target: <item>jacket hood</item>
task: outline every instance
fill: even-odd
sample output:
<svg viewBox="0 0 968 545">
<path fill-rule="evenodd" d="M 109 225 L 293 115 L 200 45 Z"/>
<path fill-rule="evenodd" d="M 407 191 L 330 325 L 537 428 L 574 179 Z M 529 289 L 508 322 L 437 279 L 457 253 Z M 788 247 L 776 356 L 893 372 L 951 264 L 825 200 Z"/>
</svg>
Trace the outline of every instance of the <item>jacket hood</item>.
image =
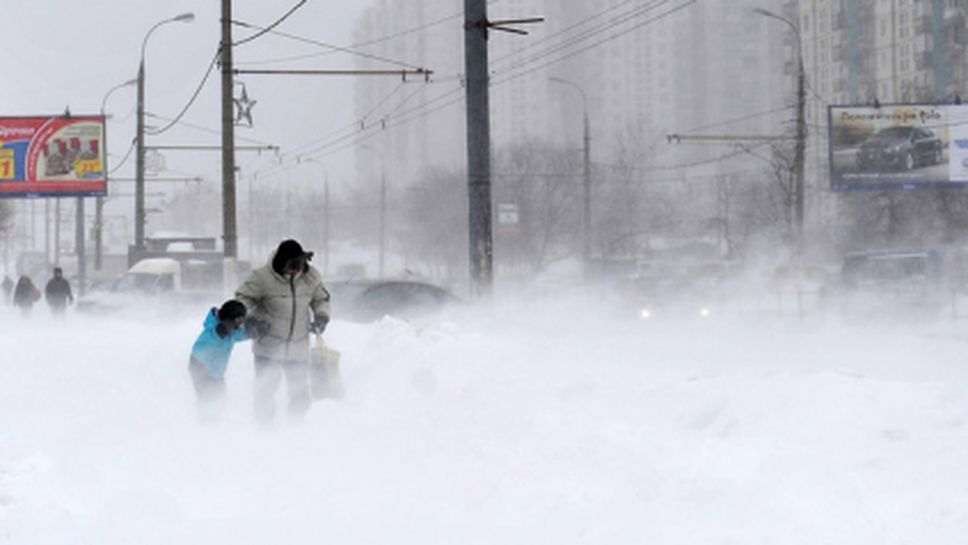
<svg viewBox="0 0 968 545">
<path fill-rule="evenodd" d="M 306 262 L 303 268 L 303 273 L 309 270 L 308 260 L 313 256 L 313 252 L 305 252 L 301 245 L 295 240 L 290 239 L 282 242 L 275 251 L 271 259 L 271 266 L 273 270 L 281 276 L 285 276 L 285 265 L 289 260 L 297 258 L 305 258 Z"/>
<path fill-rule="evenodd" d="M 217 325 L 218 321 L 217 314 L 217 308 L 213 307 L 206 315 L 204 322 L 204 327 L 209 328 L 209 327 L 213 328 Z"/>
</svg>

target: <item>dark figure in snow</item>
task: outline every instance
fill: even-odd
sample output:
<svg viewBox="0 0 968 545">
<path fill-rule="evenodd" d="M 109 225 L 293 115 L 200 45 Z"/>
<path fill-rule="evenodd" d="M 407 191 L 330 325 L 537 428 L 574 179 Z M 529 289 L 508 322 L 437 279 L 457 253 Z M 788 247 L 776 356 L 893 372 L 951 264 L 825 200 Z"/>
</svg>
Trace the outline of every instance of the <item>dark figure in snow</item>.
<svg viewBox="0 0 968 545">
<path fill-rule="evenodd" d="M 200 417 L 204 419 L 216 417 L 221 410 L 225 393 L 224 375 L 235 343 L 260 335 L 263 331 L 263 325 L 255 320 L 246 320 L 247 311 L 244 305 L 236 300 L 228 300 L 219 308 L 211 308 L 206 315 L 202 330 L 192 347 L 189 366 L 189 371 L 196 394 Z"/>
<path fill-rule="evenodd" d="M 53 269 L 53 276 L 48 282 L 45 287 L 45 295 L 47 303 L 51 311 L 54 316 L 63 316 L 67 306 L 73 302 L 73 294 L 69 283 L 63 276 L 63 271 L 59 266 Z"/>
<path fill-rule="evenodd" d="M 1 285 L 2 287 L 4 298 L 4 303 L 9 305 L 13 289 L 13 282 L 10 277 L 5 275 Z"/>
<path fill-rule="evenodd" d="M 305 414 L 311 403 L 309 388 L 309 361 L 310 333 L 322 334 L 330 318 L 329 295 L 317 270 L 308 263 L 314 254 L 305 251 L 296 240 L 286 240 L 281 243 L 271 257 L 268 264 L 253 271 L 234 294 L 247 308 L 249 315 L 267 324 L 267 332 L 253 342 L 256 374 L 254 400 L 256 418 L 263 423 L 271 422 L 275 413 L 275 396 L 284 375 L 287 385 L 289 400 L 288 407 L 290 418 L 299 419 Z"/>
<path fill-rule="evenodd" d="M 21 309 L 21 314 L 26 317 L 30 315 L 34 304 L 41 298 L 41 294 L 28 276 L 24 275 L 19 278 L 14 291 L 13 301 L 14 305 Z"/>
</svg>

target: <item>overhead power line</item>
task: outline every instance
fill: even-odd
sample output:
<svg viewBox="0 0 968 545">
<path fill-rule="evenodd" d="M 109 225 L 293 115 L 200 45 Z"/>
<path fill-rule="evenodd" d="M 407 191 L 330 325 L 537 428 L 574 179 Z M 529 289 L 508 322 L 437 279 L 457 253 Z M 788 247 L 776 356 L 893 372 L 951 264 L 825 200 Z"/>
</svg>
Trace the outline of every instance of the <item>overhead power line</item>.
<svg viewBox="0 0 968 545">
<path fill-rule="evenodd" d="M 232 43 L 232 47 L 236 47 L 252 41 L 269 32 L 279 25 L 305 4 L 307 0 L 301 0 L 289 10 L 281 17 L 267 27 L 261 29 L 253 35 Z"/>
<path fill-rule="evenodd" d="M 184 127 L 211 134 L 220 135 L 221 131 L 219 130 L 194 124 L 181 120 L 175 120 L 172 118 L 148 112 L 144 112 L 146 116 L 172 122 Z M 236 140 L 241 140 L 256 144 L 271 145 L 269 142 L 264 141 L 241 136 L 236 136 Z"/>
<path fill-rule="evenodd" d="M 220 48 L 216 48 L 218 49 L 212 59 L 202 79 L 189 100 L 177 115 L 166 125 L 160 129 L 145 132 L 148 134 L 153 135 L 159 135 L 167 131 L 180 121 L 197 99 L 202 89 L 210 76 L 220 54 Z"/>
<path fill-rule="evenodd" d="M 277 36 L 292 40 L 325 48 L 334 52 L 340 52 L 376 61 L 412 69 L 421 69 L 421 67 L 408 63 L 373 54 L 355 50 L 350 48 L 335 45 L 317 40 L 270 29 L 264 29 L 255 25 L 235 20 L 232 23 L 239 26 L 260 29 Z"/>
<path fill-rule="evenodd" d="M 788 105 L 746 115 L 696 127 L 682 131 L 682 134 L 686 134 L 702 130 L 706 130 L 712 128 L 716 128 L 749 120 L 790 109 L 795 107 L 795 104 Z"/>
<path fill-rule="evenodd" d="M 368 46 L 389 41 L 412 34 L 426 30 L 463 17 L 463 11 L 417 26 L 409 28 L 386 35 L 351 44 L 343 47 L 350 49 L 357 49 Z M 268 64 L 295 61 L 321 57 L 331 55 L 338 51 L 325 51 L 300 55 L 248 61 L 241 61 L 234 63 L 238 65 L 249 65 Z M 489 5 L 497 4 L 501 0 L 490 0 Z"/>
<path fill-rule="evenodd" d="M 596 37 L 612 29 L 633 21 L 638 18 L 667 4 L 673 0 L 654 0 L 643 5 L 637 6 L 628 12 L 617 15 L 610 19 L 584 29 L 572 36 L 566 36 L 556 43 L 552 43 L 543 49 L 532 54 L 515 54 L 509 57 L 510 61 L 508 66 L 499 68 L 498 71 L 509 71 L 532 63 Z M 494 64 L 499 67 L 499 62 Z M 520 59 L 514 57 L 525 57 Z"/>
<path fill-rule="evenodd" d="M 491 66 L 499 64 L 507 58 L 522 54 L 524 52 L 534 48 L 539 45 L 587 24 L 591 23 L 597 19 L 607 14 L 635 1 L 636 0 L 626 0 L 590 16 L 557 32 L 536 40 L 531 41 L 527 44 L 505 55 L 496 58 L 491 61 Z"/>
<path fill-rule="evenodd" d="M 109 170 L 108 173 L 110 175 L 117 171 L 127 162 L 136 146 L 136 139 L 132 139 L 132 141 L 127 151 L 119 163 Z"/>
<path fill-rule="evenodd" d="M 383 117 L 387 122 L 384 126 L 365 127 L 314 148 L 299 155 L 319 158 L 332 155 L 373 137 L 377 130 L 392 130 L 441 111 L 463 100 L 463 86 L 437 96 L 416 107 L 405 110 L 395 115 Z M 666 11 L 576 50 L 524 71 L 510 74 L 503 78 L 492 80 L 492 88 L 527 75 L 547 66 L 561 61 L 618 38 L 638 29 L 665 19 L 699 1 L 700 0 L 690 0 Z M 287 169 L 284 165 L 276 165 L 270 169 L 275 172 Z M 666 3 L 670 0 L 663 0 L 650 4 L 652 7 Z M 433 108 L 427 107 L 442 101 L 446 101 Z"/>
<path fill-rule="evenodd" d="M 558 63 L 624 36 L 634 31 L 667 18 L 698 2 L 700 0 L 689 0 L 685 3 L 666 11 L 654 17 L 650 18 L 610 35 L 605 38 L 569 52 L 551 60 L 530 68 L 524 71 L 512 74 L 505 79 L 509 81 L 527 75 L 551 65 Z M 542 54 L 517 64 L 502 71 L 497 71 L 496 74 L 509 72 L 535 62 L 549 55 Z M 663 4 L 670 0 L 661 0 Z"/>
</svg>

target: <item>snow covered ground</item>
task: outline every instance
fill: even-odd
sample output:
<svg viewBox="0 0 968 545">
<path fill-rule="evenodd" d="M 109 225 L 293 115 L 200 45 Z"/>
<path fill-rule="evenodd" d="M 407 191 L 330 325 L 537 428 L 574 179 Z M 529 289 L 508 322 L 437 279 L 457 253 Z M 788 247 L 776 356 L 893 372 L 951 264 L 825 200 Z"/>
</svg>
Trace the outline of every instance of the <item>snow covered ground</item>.
<svg viewBox="0 0 968 545">
<path fill-rule="evenodd" d="M 497 304 L 446 322 L 416 326 L 390 318 L 367 326 L 335 320 L 327 337 L 342 352 L 346 399 L 316 403 L 304 423 L 260 430 L 251 421 L 252 362 L 247 345 L 239 346 L 228 371 L 228 413 L 218 426 L 198 423 L 185 362 L 205 309 L 193 308 L 175 317 L 151 312 L 120 318 L 69 317 L 65 322 L 51 322 L 42 308 L 27 322 L 4 306 L 0 313 L 0 544 L 238 544 L 297 543 L 374 544 L 805 544 L 965 544 L 968 531 L 968 324 L 897 325 L 759 318 L 668 324 L 625 321 L 578 300 L 520 305 Z"/>
</svg>

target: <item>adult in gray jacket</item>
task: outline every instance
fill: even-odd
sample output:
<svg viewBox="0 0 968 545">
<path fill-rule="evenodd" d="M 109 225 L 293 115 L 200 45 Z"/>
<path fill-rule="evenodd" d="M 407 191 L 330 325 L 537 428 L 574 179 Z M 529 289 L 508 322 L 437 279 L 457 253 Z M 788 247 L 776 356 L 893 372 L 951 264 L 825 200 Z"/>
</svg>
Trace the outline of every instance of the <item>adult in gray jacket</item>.
<svg viewBox="0 0 968 545">
<path fill-rule="evenodd" d="M 267 265 L 253 271 L 235 293 L 235 298 L 243 303 L 252 319 L 262 323 L 263 334 L 253 341 L 255 361 L 255 411 L 257 419 L 264 422 L 272 421 L 275 411 L 275 396 L 284 375 L 287 383 L 290 417 L 300 418 L 308 409 L 311 402 L 308 377 L 309 365 L 310 332 L 321 334 L 330 320 L 329 295 L 317 270 L 308 263 L 314 254 L 305 251 L 296 240 L 285 240 L 280 244 Z"/>
</svg>

